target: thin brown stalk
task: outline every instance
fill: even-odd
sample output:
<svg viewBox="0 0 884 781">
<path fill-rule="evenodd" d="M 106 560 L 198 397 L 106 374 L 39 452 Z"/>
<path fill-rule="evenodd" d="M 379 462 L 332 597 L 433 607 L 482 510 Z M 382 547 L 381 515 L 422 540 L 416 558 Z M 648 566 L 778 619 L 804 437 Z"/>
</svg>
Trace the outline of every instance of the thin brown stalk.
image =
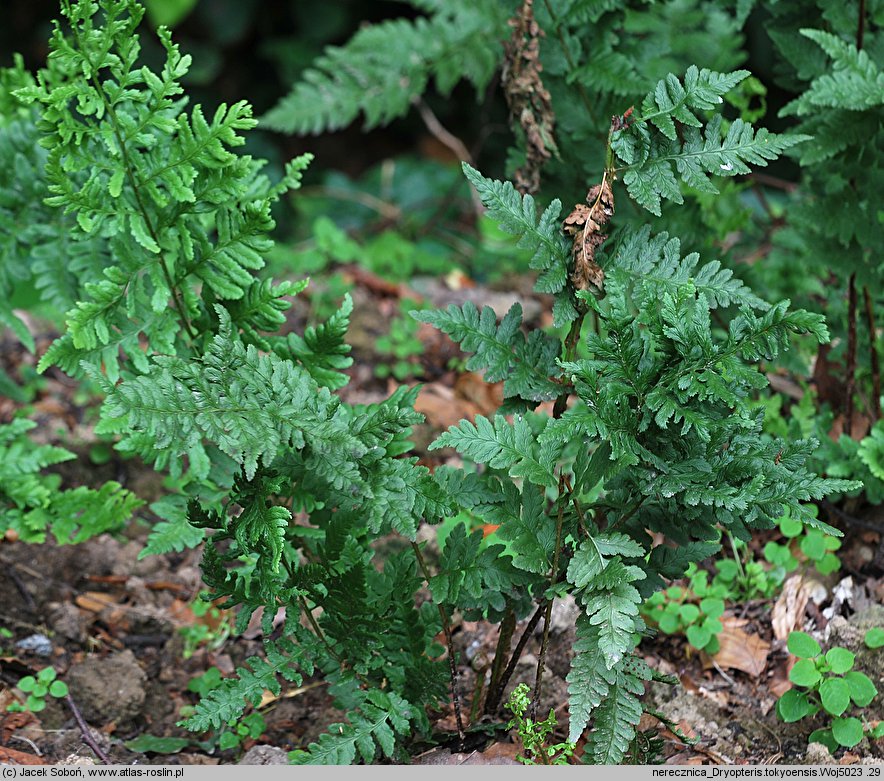
<svg viewBox="0 0 884 781">
<path fill-rule="evenodd" d="M 867 286 L 863 286 L 863 290 L 865 310 L 870 343 L 870 356 L 872 380 L 872 391 L 873 397 L 871 407 L 871 417 L 873 422 L 879 419 L 882 414 L 881 402 L 882 392 L 880 363 L 877 348 L 878 337 L 871 294 Z"/>
<path fill-rule="evenodd" d="M 547 603 L 544 619 L 544 627 L 541 647 L 538 659 L 534 691 L 529 711 L 532 720 L 536 719 L 536 713 L 542 689 L 542 681 L 545 665 L 545 659 L 549 640 L 552 609 L 554 601 L 554 596 Z M 556 538 L 553 561 L 550 576 L 550 590 L 554 588 L 558 580 L 558 571 L 562 542 L 562 533 L 564 512 L 563 503 L 560 501 L 556 527 Z M 564 491 L 564 484 L 560 479 L 559 490 L 560 496 Z"/>
<path fill-rule="evenodd" d="M 845 416 L 844 430 L 848 436 L 852 436 L 854 415 L 854 397 L 856 381 L 857 359 L 857 330 L 856 323 L 858 303 L 857 298 L 856 273 L 852 273 L 849 278 L 848 289 L 848 326 L 846 363 Z"/>
<path fill-rule="evenodd" d="M 527 643 L 545 611 L 546 601 L 541 601 L 528 623 L 519 640 L 506 668 L 497 685 L 493 690 L 489 687 L 484 709 L 484 714 L 494 714 L 498 709 L 503 692 L 512 676 Z"/>
<path fill-rule="evenodd" d="M 461 708 L 461 700 L 459 688 L 458 677 L 449 617 L 443 605 L 436 603 L 439 612 L 446 641 L 450 675 L 450 686 L 456 721 L 459 743 L 459 749 L 463 751 L 465 736 Z M 419 546 L 415 541 L 411 545 L 422 573 L 428 584 L 431 576 Z"/>
</svg>

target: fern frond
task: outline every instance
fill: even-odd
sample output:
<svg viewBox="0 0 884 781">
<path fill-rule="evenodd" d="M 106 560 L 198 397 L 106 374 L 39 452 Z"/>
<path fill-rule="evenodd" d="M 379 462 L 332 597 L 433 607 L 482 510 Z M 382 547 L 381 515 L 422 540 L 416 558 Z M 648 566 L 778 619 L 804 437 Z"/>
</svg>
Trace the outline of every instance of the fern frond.
<svg viewBox="0 0 884 781">
<path fill-rule="evenodd" d="M 808 138 L 800 135 L 774 135 L 763 128 L 756 131 L 740 119 L 734 121 L 722 139 L 721 116 L 716 114 L 705 126 L 694 112 L 717 109 L 723 101 L 722 96 L 748 75 L 747 70 L 724 74 L 691 66 L 686 73 L 683 85 L 673 73 L 660 81 L 642 102 L 642 114 L 632 124 L 613 133 L 611 147 L 623 166 L 617 167 L 630 194 L 640 205 L 659 216 L 662 198 L 683 203 L 679 180 L 702 192 L 717 193 L 708 175 L 733 176 L 750 172 L 749 164 L 763 166 L 786 150 Z"/>
<path fill-rule="evenodd" d="M 820 30 L 802 29 L 800 34 L 816 43 L 832 59 L 833 71 L 814 79 L 807 90 L 780 111 L 781 116 L 813 114 L 819 107 L 837 108 L 852 111 L 862 111 L 884 104 L 884 73 L 865 50 L 858 50 L 854 44 L 843 40 L 834 34 Z"/>
<path fill-rule="evenodd" d="M 556 363 L 560 348 L 559 342 L 537 330 L 532 331 L 527 340 L 521 330 L 521 305 L 515 302 L 498 326 L 495 312 L 488 306 L 482 308 L 481 313 L 472 302 L 466 302 L 461 309 L 453 303 L 445 310 L 411 311 L 411 317 L 430 324 L 449 335 L 466 352 L 474 353 L 465 366 L 472 371 L 485 370 L 485 381 L 490 382 L 504 381 L 504 397 L 519 397 L 534 401 L 550 400 L 561 394 L 561 386 L 551 378 L 561 373 Z"/>
<path fill-rule="evenodd" d="M 397 694 L 374 689 L 364 693 L 359 708 L 346 713 L 347 722 L 330 725 L 329 732 L 323 733 L 316 742 L 310 743 L 307 749 L 290 752 L 289 757 L 291 763 L 297 765 L 350 765 L 358 757 L 368 765 L 376 758 L 378 746 L 383 755 L 389 758 L 394 755 L 397 737 L 404 737 L 410 733 L 410 722 L 415 718 L 413 706 Z"/>
<path fill-rule="evenodd" d="M 680 257 L 680 240 L 664 232 L 651 236 L 651 226 L 644 226 L 623 236 L 605 267 L 607 290 L 621 278 L 634 284 L 633 294 L 639 303 L 660 300 L 665 293 L 671 294 L 688 282 L 705 297 L 711 307 L 724 307 L 734 305 L 748 306 L 758 309 L 766 309 L 770 306 L 757 296 L 729 269 L 723 268 L 717 260 L 700 265 L 699 255 L 695 253 Z"/>
<path fill-rule="evenodd" d="M 152 526 L 145 547 L 138 553 L 139 560 L 151 555 L 167 553 L 173 551 L 179 552 L 197 547 L 204 540 L 204 531 L 193 526 L 188 521 L 185 496 L 170 494 L 152 503 L 149 507 L 152 512 L 163 519 Z"/>
<path fill-rule="evenodd" d="M 615 567 L 611 574 L 615 574 L 614 578 L 601 579 L 608 568 L 620 561 L 614 558 L 596 577 L 596 582 L 591 581 L 581 596 L 585 610 L 591 624 L 599 627 L 599 647 L 608 670 L 614 668 L 632 647 L 637 624 L 638 609 L 642 599 L 638 591 L 630 582 L 646 578 L 645 572 L 639 567 Z M 598 590 L 592 590 L 598 584 Z"/>
<path fill-rule="evenodd" d="M 266 690 L 277 695 L 281 692 L 280 677 L 298 686 L 303 682 L 302 673 L 310 676 L 313 672 L 313 664 L 305 654 L 302 646 L 283 636 L 278 640 L 265 643 L 266 660 L 256 656 L 249 657 L 243 666 L 237 668 L 236 677 L 227 679 L 219 686 L 202 697 L 193 715 L 178 724 L 196 732 L 204 732 L 211 729 L 219 729 L 240 716 L 248 705 L 258 706 Z"/>
<path fill-rule="evenodd" d="M 535 203 L 531 195 L 520 195 L 509 181 L 489 180 L 467 163 L 463 163 L 464 174 L 475 188 L 490 217 L 498 221 L 501 230 L 518 238 L 517 247 L 531 252 L 529 266 L 541 272 L 535 286 L 536 291 L 555 294 L 561 293 L 566 286 L 570 253 L 568 244 L 560 229 L 559 219 L 562 204 L 558 199 L 553 200 L 538 219 Z"/>
<path fill-rule="evenodd" d="M 586 615 L 580 615 L 576 623 L 576 636 L 573 648 L 574 656 L 567 678 L 569 697 L 569 742 L 576 742 L 583 733 L 594 712 L 607 696 L 612 684 L 616 682 L 617 671 L 608 669 L 601 649 L 599 628 L 591 623 Z"/>
<path fill-rule="evenodd" d="M 505 32 L 506 11 L 499 3 L 488 0 L 468 3 L 458 0 L 429 10 L 432 18 L 396 19 L 364 27 L 343 46 L 328 47 L 304 74 L 291 92 L 261 120 L 263 125 L 275 130 L 296 134 L 316 133 L 345 127 L 363 114 L 365 129 L 385 124 L 408 113 L 414 99 L 422 94 L 433 76 L 439 91 L 446 95 L 459 80 L 466 77 L 481 91 L 490 79 L 499 61 L 500 44 Z"/>
<path fill-rule="evenodd" d="M 494 468 L 507 469 L 512 477 L 523 477 L 539 485 L 554 486 L 553 462 L 548 460 L 538 446 L 528 423 L 519 416 L 512 425 L 501 416 L 496 416 L 492 422 L 481 415 L 476 417 L 476 424 L 464 420 L 457 426 L 453 426 L 430 445 L 431 450 L 450 445 L 470 459 Z"/>
<path fill-rule="evenodd" d="M 196 475 L 203 478 L 208 474 L 209 459 L 202 441 L 207 439 L 245 468 L 248 477 L 254 476 L 260 460 L 269 466 L 283 446 L 290 442 L 304 445 L 305 437 L 318 442 L 335 435 L 343 445 L 348 439 L 362 449 L 345 431 L 337 430 L 330 418 L 335 406 L 328 392 L 319 389 L 303 369 L 274 355 L 260 355 L 254 346 L 245 346 L 233 335 L 230 317 L 224 307 L 218 306 L 219 332 L 210 343 L 203 360 L 190 362 L 170 357 L 156 357 L 150 373 L 113 386 L 97 376 L 107 392 L 100 429 L 106 432 L 149 432 L 154 439 L 153 450 L 168 451 L 174 463 L 187 453 Z"/>
<path fill-rule="evenodd" d="M 635 657 L 630 657 L 617 671 L 616 678 L 611 683 L 604 700 L 593 712 L 593 730 L 587 739 L 587 748 L 594 764 L 615 765 L 622 762 L 633 738 L 643 710 L 639 699 L 644 693 L 644 682 L 652 679 L 652 671 L 643 661 Z"/>
<path fill-rule="evenodd" d="M 341 370 L 348 368 L 354 360 L 349 356 L 350 348 L 345 341 L 353 306 L 352 298 L 346 293 L 342 306 L 325 322 L 315 327 L 306 328 L 302 337 L 294 333 L 288 334 L 285 339 L 271 340 L 275 353 L 299 362 L 310 374 L 318 384 L 335 390 L 345 386 L 350 379 Z"/>
<path fill-rule="evenodd" d="M 119 530 L 131 516 L 135 509 L 143 505 L 143 501 L 114 481 L 109 481 L 96 490 L 81 486 L 61 493 L 52 501 L 51 512 L 53 519 L 51 526 L 52 532 L 59 544 L 76 544 L 102 533 Z"/>
<path fill-rule="evenodd" d="M 555 544 L 555 522 L 546 514 L 544 489 L 538 486 L 524 485 L 521 490 L 511 483 L 507 482 L 502 485 L 503 493 L 498 503 L 483 505 L 476 508 L 476 512 L 487 522 L 499 526 L 496 533 L 499 538 L 509 542 L 514 555 L 513 564 L 520 569 L 537 574 L 544 574 L 550 572 Z"/>
</svg>

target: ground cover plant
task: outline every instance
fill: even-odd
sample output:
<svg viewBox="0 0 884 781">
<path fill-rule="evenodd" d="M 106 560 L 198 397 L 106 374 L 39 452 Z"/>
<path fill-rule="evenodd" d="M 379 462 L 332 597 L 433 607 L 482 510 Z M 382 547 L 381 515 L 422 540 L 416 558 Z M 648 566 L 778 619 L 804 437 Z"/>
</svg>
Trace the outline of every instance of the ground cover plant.
<svg viewBox="0 0 884 781">
<path fill-rule="evenodd" d="M 647 699 L 655 686 L 678 687 L 672 668 L 648 658 L 647 646 L 683 633 L 694 657 L 724 664 L 738 606 L 804 593 L 801 579 L 837 573 L 841 519 L 855 520 L 865 467 L 876 477 L 877 333 L 874 322 L 872 234 L 866 224 L 831 236 L 849 249 L 844 406 L 819 415 L 793 392 L 784 409 L 767 388 L 815 353 L 816 393 L 823 404 L 837 351 L 824 315 L 767 293 L 782 290 L 782 245 L 763 273 L 731 263 L 736 249 L 777 228 L 776 241 L 817 241 L 770 209 L 750 215 L 744 196 L 749 176 L 790 155 L 808 178 L 802 198 L 865 196 L 874 185 L 851 163 L 826 185 L 816 163 L 867 150 L 882 96 L 872 23 L 846 44 L 842 15 L 821 12 L 828 30 L 795 32 L 796 19 L 776 9 L 776 39 L 788 49 L 796 33 L 819 44 L 833 62 L 793 63 L 809 87 L 780 113 L 815 117 L 780 133 L 765 128 L 752 101 L 764 88 L 738 65 L 738 48 L 711 46 L 737 30 L 752 8 L 692 17 L 690 3 L 670 2 L 653 11 L 568 2 L 415 4 L 426 16 L 365 27 L 347 46 L 331 49 L 264 120 L 271 129 L 309 131 L 346 126 L 361 111 L 371 127 L 418 107 L 429 128 L 462 159 L 463 182 L 411 163 L 379 174 L 379 196 L 342 182 L 302 196 L 309 224 L 304 261 L 272 237 L 313 163 L 307 152 L 276 168 L 245 152 L 258 121 L 244 99 L 210 108 L 191 102 L 186 78 L 194 64 L 165 26 L 149 32 L 138 0 L 62 0 L 45 66 L 31 73 L 20 58 L 0 78 L 0 319 L 25 351 L 38 352 L 37 373 L 75 383 L 93 400 L 93 435 L 114 448 L 90 449 L 92 462 L 138 463 L 163 483 L 147 501 L 117 480 L 65 488 L 57 468 L 77 454 L 34 437 L 36 424 L 17 413 L 0 424 L 0 529 L 8 542 L 65 546 L 125 529 L 134 513 L 150 524 L 137 558 L 200 555 L 201 607 L 176 606 L 194 624 L 180 634 L 184 659 L 211 658 L 236 634 L 260 640 L 260 648 L 185 684 L 199 699 L 178 709 L 176 735 L 141 734 L 124 745 L 139 752 L 242 752 L 269 730 L 262 708 L 322 685 L 335 714 L 306 738 L 285 743 L 292 764 L 413 762 L 432 747 L 468 753 L 512 731 L 522 762 L 540 764 L 660 762 L 664 731 L 687 746 L 684 727 Z M 805 735 L 835 751 L 880 738 L 879 724 L 843 713 L 872 704 L 874 684 L 836 645 L 826 655 L 808 634 L 787 631 L 780 648 L 800 657 L 788 680 L 812 693 L 783 692 L 776 713 L 791 724 L 824 711 L 836 720 Z M 443 95 L 464 77 L 482 91 L 499 67 L 514 139 L 503 178 L 489 175 L 421 100 L 431 75 Z M 504 268 L 531 272 L 537 311 L 467 299 L 446 305 L 420 293 L 419 276 L 446 268 L 440 235 L 454 241 L 478 266 L 506 257 Z M 372 395 L 352 395 L 365 343 L 352 345 L 352 324 L 362 316 L 357 287 L 329 305 L 330 281 L 308 320 L 298 313 L 311 288 L 304 273 L 337 269 L 381 296 L 388 323 L 373 342 Z M 414 378 L 433 379 L 461 368 L 482 405 L 439 426 L 415 449 L 427 402 Z M 447 205 L 427 210 L 444 228 L 404 225 L 407 211 L 425 209 L 413 191 L 442 183 L 460 193 L 484 233 L 464 239 L 463 216 Z M 14 679 L 32 713 L 43 689 L 76 711 L 77 685 L 44 672 Z M 560 668 L 567 712 L 546 705 L 557 631 L 572 638 Z M 338 227 L 320 201 L 331 192 L 383 217 L 375 226 L 357 209 Z M 858 371 L 857 284 L 866 284 L 869 372 Z M 456 638 L 466 621 L 490 628 L 483 658 Z M 34 311 L 54 319 L 60 332 L 38 348 L 30 327 Z M 679 18 L 697 28 L 662 57 L 663 33 Z M 844 119 L 810 108 L 864 114 L 847 142 L 830 137 Z M 20 405 L 39 393 L 3 374 L 10 398 Z M 588 23 L 601 45 L 590 55 L 576 32 Z M 460 349 L 433 367 L 443 335 Z M 852 399 L 871 395 L 865 429 Z M 871 218 L 871 195 L 852 209 Z M 575 606 L 559 630 L 555 610 Z M 474 45 L 493 30 L 497 48 Z M 447 284 L 463 286 L 464 272 L 454 269 Z M 786 630 L 804 627 L 801 607 Z M 839 453 L 840 467 L 819 456 Z"/>
</svg>

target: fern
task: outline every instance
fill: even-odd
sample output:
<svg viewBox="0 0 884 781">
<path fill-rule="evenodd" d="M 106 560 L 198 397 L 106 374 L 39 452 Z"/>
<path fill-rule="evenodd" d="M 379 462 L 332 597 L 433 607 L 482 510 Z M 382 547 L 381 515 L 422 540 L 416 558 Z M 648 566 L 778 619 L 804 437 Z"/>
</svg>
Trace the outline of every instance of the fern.
<svg viewBox="0 0 884 781">
<path fill-rule="evenodd" d="M 534 330 L 526 339 L 519 329 L 521 324 L 521 308 L 518 303 L 513 305 L 498 326 L 495 312 L 489 307 L 482 307 L 481 314 L 472 302 L 466 302 L 461 309 L 452 303 L 446 311 L 411 311 L 412 317 L 431 324 L 448 334 L 464 351 L 474 353 L 465 366 L 470 370 L 485 369 L 485 379 L 489 382 L 504 380 L 504 393 L 507 398 L 515 397 L 535 402 L 556 398 L 561 387 L 551 378 L 559 373 L 556 362 L 560 348 L 558 342 Z"/>
<path fill-rule="evenodd" d="M 818 107 L 862 111 L 884 104 L 884 74 L 866 51 L 858 50 L 855 45 L 844 41 L 836 35 L 821 30 L 801 29 L 801 34 L 815 43 L 832 59 L 833 72 L 822 75 L 814 79 L 800 97 L 782 109 L 781 114 L 803 116 L 814 112 Z"/>
<path fill-rule="evenodd" d="M 352 300 L 348 293 L 340 308 L 324 323 L 316 327 L 308 327 L 302 337 L 294 333 L 289 333 L 285 340 L 274 341 L 274 348 L 278 355 L 298 361 L 310 374 L 317 383 L 334 390 L 342 387 L 348 382 L 348 378 L 341 370 L 352 366 L 352 359 L 348 355 L 350 348 L 344 341 L 353 307 Z"/>
<path fill-rule="evenodd" d="M 264 649 L 267 659 L 255 656 L 249 657 L 243 666 L 237 668 L 237 677 L 228 679 L 204 696 L 192 716 L 182 721 L 180 725 L 197 732 L 220 728 L 239 717 L 248 705 L 258 705 L 266 690 L 277 695 L 281 692 L 280 677 L 299 686 L 303 679 L 299 666 L 303 664 L 303 674 L 311 675 L 314 668 L 304 657 L 300 646 L 288 638 L 282 638 L 276 641 L 265 643 Z"/>
<path fill-rule="evenodd" d="M 330 47 L 303 75 L 290 94 L 264 117 L 263 122 L 272 129 L 299 134 L 314 133 L 346 127 L 360 114 L 364 115 L 365 130 L 386 123 L 407 113 L 416 97 L 422 94 L 433 76 L 440 92 L 447 95 L 460 78 L 467 77 L 480 92 L 492 77 L 500 51 L 499 41 L 505 30 L 506 10 L 501 4 L 487 0 L 477 3 L 459 1 L 431 7 L 414 3 L 432 15 L 412 20 L 396 19 L 365 27 L 344 46 Z"/>
<path fill-rule="evenodd" d="M 68 39 L 59 25 L 53 35 L 49 68 L 38 75 L 37 83 L 18 88 L 17 98 L 41 105 L 42 144 L 50 149 L 45 165 L 49 204 L 75 216 L 78 230 L 87 242 L 110 236 L 108 247 L 114 261 L 99 276 L 84 283 L 83 295 L 67 313 L 68 332 L 39 363 L 41 371 L 57 360 L 68 371 L 79 375 L 82 365 L 105 366 L 113 380 L 120 376 L 121 353 L 140 371 L 147 370 L 140 339 L 146 337 L 153 351 L 174 355 L 197 336 L 197 321 L 210 322 L 213 312 L 192 291 L 201 285 L 219 299 L 238 302 L 229 308 L 254 341 L 260 329 L 278 326 L 290 285 L 272 287 L 255 279 L 254 272 L 264 266 L 263 255 L 270 247 L 270 205 L 288 188 L 296 185 L 308 157 L 289 163 L 281 187 L 272 187 L 260 173 L 261 163 L 231 151 L 245 142 L 241 133 L 256 125 L 247 102 L 221 106 L 207 119 L 199 105 L 185 113 L 180 82 L 190 67 L 190 57 L 182 54 L 163 27 L 157 33 L 167 59 L 159 74 L 137 65 L 141 45 L 136 31 L 144 10 L 139 4 L 121 1 L 64 3 L 62 8 L 72 29 Z M 77 112 L 70 111 L 71 90 L 78 94 Z M 100 7 L 104 27 L 95 26 Z"/>
<path fill-rule="evenodd" d="M 31 421 L 19 418 L 0 426 L 0 531 L 13 531 L 25 542 L 42 543 L 50 531 L 59 545 L 78 543 L 104 532 L 119 530 L 142 503 L 137 497 L 112 480 L 97 490 L 81 487 L 59 491 L 61 480 L 57 474 L 41 474 L 47 467 L 76 458 L 73 453 L 58 447 L 35 444 L 25 435 L 37 425 Z"/>
<path fill-rule="evenodd" d="M 384 756 L 390 758 L 394 756 L 397 735 L 407 735 L 410 730 L 410 722 L 413 717 L 413 707 L 405 700 L 393 693 L 372 690 L 364 693 L 360 709 L 347 712 L 347 723 L 330 724 L 329 732 L 322 734 L 317 741 L 310 744 L 307 749 L 290 752 L 289 757 L 291 763 L 297 765 L 351 765 L 358 755 L 365 763 L 372 763 L 376 757 L 378 746 Z"/>
<path fill-rule="evenodd" d="M 722 74 L 692 66 L 686 73 L 683 83 L 671 74 L 646 96 L 641 107 L 641 114 L 630 126 L 613 131 L 611 148 L 623 165 L 615 169 L 621 173 L 629 194 L 641 205 L 659 217 L 662 198 L 682 204 L 683 198 L 678 180 L 702 192 L 718 193 L 707 175 L 732 176 L 749 173 L 749 165 L 764 166 L 788 149 L 809 137 L 798 135 L 775 135 L 762 128 L 756 132 L 750 125 L 738 119 L 732 123 L 722 139 L 722 119 L 718 114 L 705 124 L 693 113 L 717 108 L 723 101 L 722 97 L 749 74 L 745 71 Z"/>
</svg>

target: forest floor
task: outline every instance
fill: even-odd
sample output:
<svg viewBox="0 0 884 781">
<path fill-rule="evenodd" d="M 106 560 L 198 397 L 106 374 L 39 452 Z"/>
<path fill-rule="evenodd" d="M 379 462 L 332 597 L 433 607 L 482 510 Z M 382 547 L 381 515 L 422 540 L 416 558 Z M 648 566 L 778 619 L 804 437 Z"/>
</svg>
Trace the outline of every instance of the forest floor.
<svg viewBox="0 0 884 781">
<path fill-rule="evenodd" d="M 0 537 L 0 628 L 7 630 L 0 638 L 0 760 L 31 764 L 98 760 L 83 738 L 87 724 L 99 751 L 116 763 L 185 764 L 276 763 L 285 761 L 285 751 L 304 746 L 344 715 L 334 709 L 322 681 L 310 680 L 275 697 L 268 692 L 258 709 L 265 725 L 226 743 L 218 736 L 191 735 L 175 725 L 215 675 L 228 676 L 250 656 L 261 652 L 260 621 L 239 637 L 228 636 L 232 617 L 220 610 L 193 611 L 201 586 L 198 550 L 137 559 L 149 531 L 147 510 L 123 534 L 101 536 L 78 546 L 30 545 Z M 639 649 L 651 666 L 681 679 L 678 687 L 655 684 L 646 692 L 645 707 L 678 727 L 672 730 L 657 717 L 645 715 L 639 728 L 658 731 L 663 743 L 660 760 L 669 763 L 884 763 L 884 739 L 830 756 L 818 743 L 808 748 L 806 723 L 784 725 L 775 714 L 776 698 L 789 687 L 785 638 L 791 628 L 813 632 L 825 647 L 839 644 L 857 653 L 857 664 L 884 693 L 884 652 L 867 650 L 861 641 L 866 628 L 884 625 L 884 568 L 881 554 L 884 508 L 850 507 L 849 515 L 860 523 L 832 522 L 846 531 L 838 574 L 788 579 L 780 594 L 731 606 L 724 617 L 720 651 L 712 657 L 692 650 L 682 636 L 662 634 Z M 405 298 L 440 306 L 469 299 L 504 311 L 518 299 L 529 322 L 542 323 L 548 303 L 528 293 L 530 280 L 505 280 L 506 293 L 458 280 L 417 279 L 407 289 L 356 269 L 343 269 L 354 284 L 354 316 L 350 333 L 355 361 L 344 397 L 355 404 L 384 398 L 395 383 L 377 378 L 375 367 L 390 360 L 375 348 Z M 81 458 L 55 467 L 68 487 L 117 480 L 149 503 L 162 495 L 161 477 L 135 459 L 121 460 L 94 436 L 95 402 L 75 393 L 76 385 L 53 370 L 42 380 L 33 380 L 33 358 L 7 342 L 0 357 L 10 374 L 35 383 L 31 415 L 43 440 L 72 449 Z M 413 360 L 423 387 L 417 405 L 428 421 L 413 432 L 417 453 L 431 468 L 447 457 L 426 448 L 438 433 L 465 417 L 493 413 L 501 401 L 501 388 L 447 368 L 459 352 L 445 337 L 424 326 L 416 332 L 424 351 Z M 436 740 L 413 745 L 411 760 L 415 764 L 515 763 L 519 748 L 504 729 L 509 714 L 501 713 L 495 729 L 474 730 L 465 751 L 455 746 L 453 708 L 432 715 Z M 539 715 L 554 710 L 563 731 L 567 722 L 567 674 L 572 653 L 577 606 L 560 601 L 555 607 Z M 469 715 L 478 677 L 497 643 L 497 627 L 454 617 L 453 628 L 464 713 Z M 70 700 L 47 698 L 45 711 L 7 713 L 7 705 L 21 698 L 16 682 L 50 665 L 69 686 Z M 532 638 L 508 690 L 521 680 L 533 684 L 540 634 Z M 869 721 L 884 719 L 883 695 L 864 711 Z M 289 328 L 303 329 L 304 304 L 294 304 Z M 436 530 L 427 526 L 420 531 L 432 561 Z M 18 406 L 0 398 L 0 422 L 8 422 Z M 32 330 L 44 332 L 37 342 L 41 353 L 53 335 L 32 320 Z M 757 558 L 770 533 L 752 542 Z M 381 543 L 394 547 L 402 542 L 392 538 Z"/>
</svg>

